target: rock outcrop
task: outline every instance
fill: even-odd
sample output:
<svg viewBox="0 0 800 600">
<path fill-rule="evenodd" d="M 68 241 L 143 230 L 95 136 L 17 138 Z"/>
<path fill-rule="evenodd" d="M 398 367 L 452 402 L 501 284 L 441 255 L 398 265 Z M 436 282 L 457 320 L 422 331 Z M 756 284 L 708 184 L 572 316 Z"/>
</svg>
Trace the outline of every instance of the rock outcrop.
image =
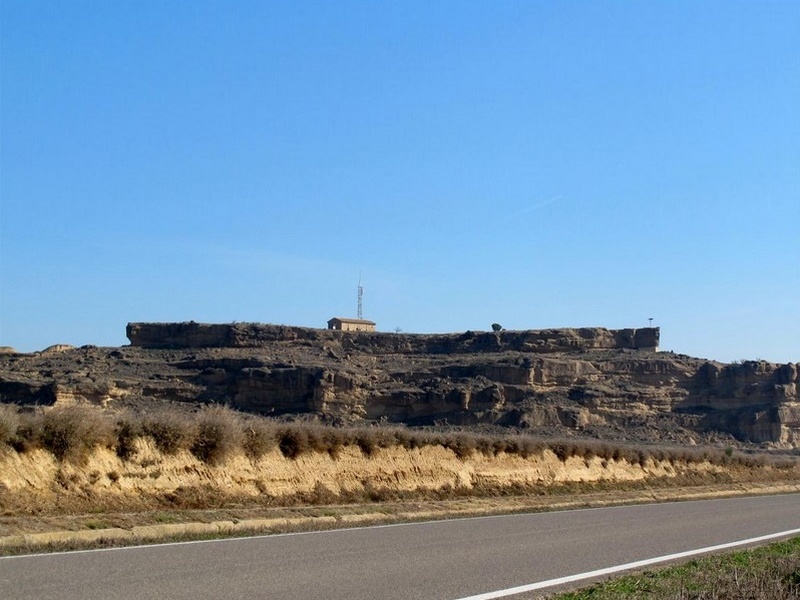
<svg viewBox="0 0 800 600">
<path fill-rule="evenodd" d="M 570 352 L 578 350 L 622 349 L 657 350 L 659 342 L 659 328 L 609 330 L 604 328 L 557 329 L 516 331 L 478 332 L 468 331 L 462 334 L 391 334 L 372 332 L 351 332 L 278 325 L 244 323 L 222 324 L 205 324 L 193 322 L 176 323 L 129 323 L 126 332 L 132 346 L 146 348 L 261 348 L 277 342 L 306 342 L 311 343 L 340 342 L 348 349 L 373 354 L 399 353 L 412 354 L 446 354 L 512 351 L 541 353 L 552 352 Z"/>
<path fill-rule="evenodd" d="M 758 361 L 727 365 L 676 354 L 655 352 L 659 338 L 658 328 L 612 330 L 596 328 L 485 332 L 431 335 L 349 332 L 260 324 L 132 323 L 127 327 L 131 346 L 119 348 L 83 347 L 41 354 L 0 354 L 0 401 L 31 405 L 48 405 L 81 402 L 138 409 L 162 402 L 204 403 L 222 402 L 244 411 L 283 417 L 312 417 L 338 423 L 366 420 L 421 425 L 498 426 L 523 428 L 549 435 L 578 435 L 620 440 L 681 443 L 701 441 L 762 444 L 787 448 L 800 446 L 800 409 L 798 364 L 776 365 Z"/>
<path fill-rule="evenodd" d="M 757 442 L 779 442 L 797 447 L 800 443 L 800 397 L 798 393 L 800 364 L 775 365 L 764 361 L 745 361 L 737 364 L 723 365 L 708 362 L 700 366 L 690 387 L 691 393 L 677 406 L 676 410 L 703 414 L 705 427 L 738 432 L 738 436 Z"/>
</svg>

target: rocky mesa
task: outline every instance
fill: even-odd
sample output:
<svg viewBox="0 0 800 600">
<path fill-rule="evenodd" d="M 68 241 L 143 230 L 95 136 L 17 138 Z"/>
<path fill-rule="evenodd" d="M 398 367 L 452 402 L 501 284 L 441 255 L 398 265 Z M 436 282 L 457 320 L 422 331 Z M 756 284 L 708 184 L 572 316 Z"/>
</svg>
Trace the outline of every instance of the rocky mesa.
<svg viewBox="0 0 800 600">
<path fill-rule="evenodd" d="M 131 345 L 117 348 L 55 346 L 41 353 L 0 353 L 0 401 L 10 403 L 47 406 L 83 403 L 139 410 L 165 402 L 190 405 L 224 403 L 243 411 L 284 418 L 312 418 L 336 424 L 363 422 L 518 428 L 537 433 L 659 443 L 726 442 L 790 449 L 800 446 L 800 365 L 752 361 L 724 364 L 658 350 L 659 328 L 622 329 L 588 328 L 430 334 L 351 332 L 253 323 L 213 324 L 187 323 L 130 323 L 126 331 Z"/>
</svg>

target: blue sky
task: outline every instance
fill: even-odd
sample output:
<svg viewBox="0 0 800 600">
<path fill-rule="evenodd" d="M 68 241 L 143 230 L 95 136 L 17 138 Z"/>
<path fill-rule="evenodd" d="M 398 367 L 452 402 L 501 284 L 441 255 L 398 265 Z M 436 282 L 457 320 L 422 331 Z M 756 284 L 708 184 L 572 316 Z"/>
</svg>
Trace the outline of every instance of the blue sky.
<svg viewBox="0 0 800 600">
<path fill-rule="evenodd" d="M 510 329 L 593 326 L 620 327 L 661 326 L 664 349 L 725 361 L 749 358 L 800 362 L 800 2 L 610 2 L 421 2 L 70 1 L 4 0 L 1 6 L 0 253 L 0 344 L 31 352 L 55 343 L 122 345 L 127 321 L 252 321 L 322 327 L 331 316 L 355 316 L 359 274 L 365 286 L 364 314 L 385 331 L 439 332 L 489 329 L 494 321 Z"/>
</svg>

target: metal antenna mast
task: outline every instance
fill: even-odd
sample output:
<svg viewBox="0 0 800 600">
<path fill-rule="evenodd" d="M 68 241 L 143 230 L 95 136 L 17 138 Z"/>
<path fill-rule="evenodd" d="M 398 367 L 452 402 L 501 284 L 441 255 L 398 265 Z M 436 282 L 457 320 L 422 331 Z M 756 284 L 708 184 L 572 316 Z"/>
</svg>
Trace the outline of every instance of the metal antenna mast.
<svg viewBox="0 0 800 600">
<path fill-rule="evenodd" d="M 361 275 L 359 275 L 358 293 L 357 312 L 357 318 L 362 321 L 363 318 L 363 288 L 361 279 Z"/>
</svg>

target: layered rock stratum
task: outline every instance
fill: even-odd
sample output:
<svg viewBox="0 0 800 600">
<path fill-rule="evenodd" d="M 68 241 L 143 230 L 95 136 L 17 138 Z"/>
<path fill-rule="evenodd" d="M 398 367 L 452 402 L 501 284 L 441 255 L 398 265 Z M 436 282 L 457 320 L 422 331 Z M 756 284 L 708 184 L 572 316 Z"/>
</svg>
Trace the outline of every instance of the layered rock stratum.
<svg viewBox="0 0 800 600">
<path fill-rule="evenodd" d="M 0 401 L 9 403 L 51 406 L 77 403 L 142 410 L 163 403 L 205 404 L 222 402 L 239 410 L 283 418 L 313 418 L 333 423 L 363 422 L 518 428 L 549 435 L 573 435 L 616 440 L 678 443 L 723 442 L 796 449 L 800 443 L 800 363 L 779 365 L 758 360 L 726 364 L 658 350 L 659 328 L 613 330 L 598 328 L 456 333 L 432 335 L 337 331 L 263 324 L 209 324 L 189 323 L 130 323 L 126 329 L 131 345 L 117 348 L 57 346 L 40 353 L 0 353 Z"/>
</svg>

